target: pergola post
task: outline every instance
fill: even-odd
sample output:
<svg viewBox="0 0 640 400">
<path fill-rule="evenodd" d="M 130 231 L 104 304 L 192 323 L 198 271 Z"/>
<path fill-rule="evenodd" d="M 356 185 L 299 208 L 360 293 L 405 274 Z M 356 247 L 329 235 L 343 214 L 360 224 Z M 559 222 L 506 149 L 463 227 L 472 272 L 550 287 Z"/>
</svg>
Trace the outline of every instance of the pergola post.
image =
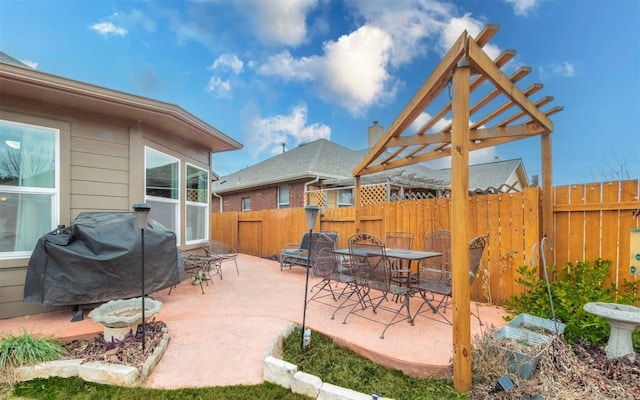
<svg viewBox="0 0 640 400">
<path fill-rule="evenodd" d="M 355 177 L 354 200 L 355 206 L 356 204 L 355 211 L 355 232 L 358 233 L 360 232 L 360 213 L 359 209 L 362 207 L 361 200 L 361 178 L 359 175 Z"/>
<path fill-rule="evenodd" d="M 471 68 L 464 58 L 455 69 L 453 75 L 451 154 L 451 193 L 452 201 L 450 226 L 455 227 L 452 231 L 452 296 L 453 374 L 454 386 L 457 392 L 462 393 L 469 391 L 472 386 L 471 357 L 470 300 L 469 271 L 468 224 L 470 219 L 468 195 L 469 191 L 469 100 L 470 92 L 469 81 Z"/>
</svg>

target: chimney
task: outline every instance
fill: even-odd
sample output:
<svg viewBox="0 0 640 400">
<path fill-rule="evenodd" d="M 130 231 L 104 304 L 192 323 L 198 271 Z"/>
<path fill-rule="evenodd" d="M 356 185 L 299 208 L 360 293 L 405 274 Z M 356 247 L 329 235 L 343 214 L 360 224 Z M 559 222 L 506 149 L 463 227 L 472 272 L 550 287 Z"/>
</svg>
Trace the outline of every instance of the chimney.
<svg viewBox="0 0 640 400">
<path fill-rule="evenodd" d="M 373 148 L 383 135 L 384 133 L 384 127 L 378 124 L 378 120 L 374 121 L 373 120 L 373 125 L 368 128 L 368 148 Z"/>
<path fill-rule="evenodd" d="M 531 179 L 531 186 L 536 187 L 539 185 L 539 176 L 537 175 L 533 175 Z"/>
</svg>

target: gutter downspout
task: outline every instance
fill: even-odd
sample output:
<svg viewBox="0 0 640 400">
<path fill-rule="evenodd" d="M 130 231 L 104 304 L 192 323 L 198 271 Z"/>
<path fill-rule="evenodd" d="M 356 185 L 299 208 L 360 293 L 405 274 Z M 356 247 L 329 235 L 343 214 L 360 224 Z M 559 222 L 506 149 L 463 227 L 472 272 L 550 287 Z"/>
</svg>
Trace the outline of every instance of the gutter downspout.
<svg viewBox="0 0 640 400">
<path fill-rule="evenodd" d="M 308 190 L 308 186 L 314 183 L 315 183 L 319 182 L 320 176 L 316 174 L 316 178 L 304 184 L 304 192 L 305 196 L 307 196 Z M 323 215 L 324 214 L 320 213 L 319 224 L 320 224 L 319 229 L 321 232 L 322 228 L 322 217 Z M 305 202 L 306 203 L 308 203 L 308 196 Z M 309 204 L 304 204 L 307 205 Z"/>
<path fill-rule="evenodd" d="M 308 191 L 308 186 L 314 183 L 320 182 L 319 181 L 320 177 L 319 175 L 315 175 L 317 176 L 312 180 L 304 184 L 304 190 L 305 198 Z M 305 203 L 308 203 L 307 199 L 305 199 Z M 307 205 L 309 204 L 304 204 Z"/>
<path fill-rule="evenodd" d="M 213 196 L 217 197 L 219 200 L 219 212 L 223 213 L 223 200 L 222 196 L 221 196 L 214 192 L 216 191 L 212 191 Z"/>
</svg>

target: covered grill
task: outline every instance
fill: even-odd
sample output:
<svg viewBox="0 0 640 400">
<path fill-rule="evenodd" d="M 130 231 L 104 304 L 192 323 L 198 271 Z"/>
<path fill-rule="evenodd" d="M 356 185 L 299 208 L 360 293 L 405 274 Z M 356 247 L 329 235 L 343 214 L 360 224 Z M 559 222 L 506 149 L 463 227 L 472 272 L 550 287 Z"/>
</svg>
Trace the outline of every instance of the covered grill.
<svg viewBox="0 0 640 400">
<path fill-rule="evenodd" d="M 130 212 L 86 212 L 79 215 L 71 226 L 45 235 L 39 239 L 29 261 L 24 289 L 24 302 L 56 306 L 91 304 L 139 296 L 141 291 L 141 234 L 137 227 L 135 214 Z M 145 232 L 145 293 L 152 293 L 180 282 L 184 276 L 183 265 L 178 262 L 175 233 L 168 230 L 150 217 Z"/>
</svg>

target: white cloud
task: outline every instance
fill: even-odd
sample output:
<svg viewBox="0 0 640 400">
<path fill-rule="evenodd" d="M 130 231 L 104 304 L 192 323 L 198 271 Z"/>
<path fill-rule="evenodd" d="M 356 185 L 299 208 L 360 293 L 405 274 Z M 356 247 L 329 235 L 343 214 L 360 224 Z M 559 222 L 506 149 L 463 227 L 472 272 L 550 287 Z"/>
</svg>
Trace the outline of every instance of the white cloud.
<svg viewBox="0 0 640 400">
<path fill-rule="evenodd" d="M 256 39 L 263 43 L 274 45 L 281 45 L 295 47 L 305 42 L 307 35 L 306 14 L 317 6 L 317 0 L 244 0 L 239 2 L 240 8 L 250 16 L 254 25 L 257 34 Z"/>
<path fill-rule="evenodd" d="M 451 16 L 453 11 L 451 5 L 431 1 L 395 2 L 371 1 L 363 1 L 353 4 L 355 11 L 363 17 L 367 24 L 374 26 L 388 33 L 393 43 L 391 50 L 391 62 L 394 67 L 407 63 L 416 57 L 425 54 L 427 49 L 424 40 L 437 36 L 445 23 Z"/>
<path fill-rule="evenodd" d="M 436 48 L 442 53 L 446 52 L 465 29 L 473 36 L 477 35 L 484 26 L 483 22 L 467 14 L 461 17 L 454 17 L 455 8 L 448 4 L 426 0 L 388 2 L 378 1 L 355 2 L 350 5 L 360 25 L 357 29 L 334 40 L 325 41 L 322 54 L 298 57 L 287 50 L 272 56 L 256 69 L 259 74 L 277 76 L 287 81 L 314 81 L 317 85 L 319 94 L 330 102 L 341 104 L 353 115 L 360 115 L 374 104 L 380 105 L 394 97 L 398 83 L 393 74 L 394 69 L 413 60 L 420 55 L 424 55 L 431 45 L 426 41 L 436 42 Z M 496 45 L 488 44 L 483 48 L 491 58 L 496 58 L 501 52 Z"/>
<path fill-rule="evenodd" d="M 304 81 L 314 80 L 314 76 L 317 75 L 317 71 L 321 62 L 321 58 L 316 56 L 308 57 L 295 58 L 286 50 L 278 54 L 269 57 L 268 60 L 257 68 L 257 72 L 264 75 L 272 75 L 277 76 L 287 81 L 293 81 L 297 80 Z"/>
<path fill-rule="evenodd" d="M 414 121 L 410 126 L 411 129 L 414 133 L 421 129 L 423 125 L 425 125 L 428 121 L 432 119 L 432 116 L 426 112 L 422 112 Z M 428 133 L 438 132 L 443 129 L 447 126 L 452 122 L 450 119 L 444 118 L 439 119 L 432 128 L 428 130 Z"/>
<path fill-rule="evenodd" d="M 244 64 L 235 54 L 226 53 L 217 58 L 213 63 L 208 69 L 212 70 L 223 69 L 223 70 L 227 69 L 231 71 L 236 74 L 242 73 Z"/>
<path fill-rule="evenodd" d="M 231 97 L 231 84 L 229 80 L 223 80 L 220 78 L 215 76 L 210 78 L 207 86 L 206 91 L 214 94 L 220 97 L 224 97 L 228 98 Z"/>
<path fill-rule="evenodd" d="M 348 35 L 343 35 L 336 41 L 329 41 L 324 44 L 324 55 L 318 56 L 295 58 L 287 51 L 273 56 L 256 70 L 261 74 L 278 76 L 285 80 L 314 81 L 319 85 L 321 94 L 329 100 L 337 100 L 354 115 L 360 114 L 367 107 L 395 94 L 391 77 L 387 71 L 392 43 L 390 37 L 383 31 L 377 28 L 365 25 Z"/>
<path fill-rule="evenodd" d="M 103 22 L 99 23 L 92 24 L 90 29 L 95 31 L 101 35 L 106 37 L 109 36 L 124 36 L 128 33 L 126 29 L 122 27 L 117 26 L 109 22 Z"/>
<path fill-rule="evenodd" d="M 331 97 L 337 96 L 353 115 L 357 115 L 364 109 L 386 97 L 395 95 L 395 91 L 391 84 L 391 77 L 387 70 L 392 42 L 388 34 L 377 28 L 365 25 L 349 35 L 342 36 L 335 42 L 329 42 L 325 44 L 324 68 L 322 68 L 322 85 Z"/>
<path fill-rule="evenodd" d="M 513 7 L 515 15 L 525 16 L 526 17 L 530 12 L 535 10 L 538 6 L 542 0 L 504 0 L 505 2 L 511 4 Z"/>
<path fill-rule="evenodd" d="M 540 67 L 539 72 L 541 79 L 546 79 L 557 76 L 570 78 L 576 75 L 574 64 L 567 62 L 560 63 L 552 64 Z"/>
<path fill-rule="evenodd" d="M 308 125 L 307 120 L 307 106 L 303 104 L 294 107 L 290 114 L 286 115 L 278 115 L 266 118 L 254 118 L 251 124 L 249 138 L 249 142 L 256 145 L 252 145 L 253 157 L 255 158 L 267 149 L 272 156 L 280 152 L 282 143 L 287 143 L 291 147 L 295 147 L 301 143 L 310 142 L 321 138 L 330 139 L 331 131 L 330 127 L 323 124 L 316 123 Z"/>
<path fill-rule="evenodd" d="M 38 63 L 34 61 L 28 60 L 21 60 L 19 61 L 33 69 L 37 69 L 38 65 Z"/>
</svg>

